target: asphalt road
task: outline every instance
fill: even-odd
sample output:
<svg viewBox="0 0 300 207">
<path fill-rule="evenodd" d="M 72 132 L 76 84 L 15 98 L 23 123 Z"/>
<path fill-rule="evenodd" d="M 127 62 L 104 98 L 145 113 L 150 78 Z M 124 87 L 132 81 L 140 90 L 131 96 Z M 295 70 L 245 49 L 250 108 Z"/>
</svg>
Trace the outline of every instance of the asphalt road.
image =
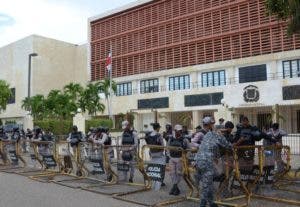
<svg viewBox="0 0 300 207">
<path fill-rule="evenodd" d="M 0 207 L 82 207 L 86 206 L 93 207 L 135 207 L 138 205 L 131 204 L 113 199 L 108 196 L 92 193 L 85 191 L 77 189 L 73 189 L 65 187 L 51 183 L 43 183 L 34 181 L 22 176 L 12 174 L 0 173 Z"/>
</svg>

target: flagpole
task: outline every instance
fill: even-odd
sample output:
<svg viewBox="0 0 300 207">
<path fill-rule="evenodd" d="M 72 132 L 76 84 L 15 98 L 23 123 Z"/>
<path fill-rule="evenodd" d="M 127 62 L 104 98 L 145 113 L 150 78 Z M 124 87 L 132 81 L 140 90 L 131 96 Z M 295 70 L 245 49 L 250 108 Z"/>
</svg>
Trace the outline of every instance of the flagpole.
<svg viewBox="0 0 300 207">
<path fill-rule="evenodd" d="M 110 104 L 109 109 L 109 118 L 112 120 L 113 119 L 112 114 L 112 46 L 110 42 L 110 46 L 111 60 L 111 64 L 109 74 L 110 78 L 109 76 L 110 83 L 109 94 L 109 106 Z"/>
</svg>

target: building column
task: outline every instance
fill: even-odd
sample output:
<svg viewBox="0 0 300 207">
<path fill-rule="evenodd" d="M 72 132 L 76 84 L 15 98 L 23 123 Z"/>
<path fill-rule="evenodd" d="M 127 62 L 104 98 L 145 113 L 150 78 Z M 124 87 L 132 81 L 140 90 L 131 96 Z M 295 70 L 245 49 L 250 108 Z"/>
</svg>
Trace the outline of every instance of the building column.
<svg viewBox="0 0 300 207">
<path fill-rule="evenodd" d="M 28 114 L 29 115 L 25 115 L 24 119 L 24 123 L 23 128 L 24 130 L 29 129 L 33 129 L 34 125 L 33 127 L 34 123 L 33 125 L 33 117 L 32 116 Z"/>
<path fill-rule="evenodd" d="M 194 129 L 195 128 L 200 124 L 201 120 L 200 116 L 199 111 L 192 111 L 192 119 L 193 117 L 192 122 L 192 128 Z"/>
<path fill-rule="evenodd" d="M 77 113 L 73 118 L 73 125 L 76 125 L 78 129 L 78 131 L 84 132 L 85 134 L 85 118 L 82 113 Z"/>
</svg>

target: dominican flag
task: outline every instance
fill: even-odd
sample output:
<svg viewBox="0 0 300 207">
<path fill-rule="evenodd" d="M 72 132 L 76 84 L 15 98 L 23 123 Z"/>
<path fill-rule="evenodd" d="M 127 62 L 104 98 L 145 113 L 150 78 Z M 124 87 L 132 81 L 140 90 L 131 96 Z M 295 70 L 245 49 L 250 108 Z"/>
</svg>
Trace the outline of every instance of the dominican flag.
<svg viewBox="0 0 300 207">
<path fill-rule="evenodd" d="M 112 52 L 110 51 L 107 58 L 106 59 L 106 65 L 105 65 L 107 70 L 108 70 L 109 73 L 112 69 Z"/>
</svg>

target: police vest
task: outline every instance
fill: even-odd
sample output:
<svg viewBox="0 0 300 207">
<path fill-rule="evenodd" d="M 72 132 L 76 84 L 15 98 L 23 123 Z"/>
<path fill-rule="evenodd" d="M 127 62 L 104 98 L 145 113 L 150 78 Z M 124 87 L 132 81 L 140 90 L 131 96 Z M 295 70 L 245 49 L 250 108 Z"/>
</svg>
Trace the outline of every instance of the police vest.
<svg viewBox="0 0 300 207">
<path fill-rule="evenodd" d="M 170 146 L 175 147 L 177 147 L 185 149 L 186 147 L 184 143 L 184 140 L 182 138 L 178 139 L 172 137 L 170 141 Z M 174 158 L 178 158 L 182 156 L 182 151 L 178 151 L 170 150 L 170 156 Z"/>
<path fill-rule="evenodd" d="M 155 134 L 157 135 L 149 135 L 146 137 L 146 141 L 147 145 L 157 145 L 161 146 L 162 145 L 159 141 L 159 134 Z M 156 149 L 152 148 L 151 147 L 150 152 L 154 153 L 156 152 L 160 152 L 164 150 L 162 149 Z"/>
<path fill-rule="evenodd" d="M 135 143 L 134 144 L 134 139 L 133 132 L 131 131 L 127 132 L 126 130 L 124 133 L 123 131 L 122 138 L 122 145 L 134 145 Z"/>
<path fill-rule="evenodd" d="M 104 145 L 109 146 L 107 145 L 111 145 L 112 141 L 111 136 L 107 135 L 107 138 L 105 142 L 104 141 Z"/>
<path fill-rule="evenodd" d="M 71 146 L 77 145 L 80 141 L 82 137 L 81 132 L 72 132 L 71 135 L 71 141 L 70 139 Z"/>
</svg>

